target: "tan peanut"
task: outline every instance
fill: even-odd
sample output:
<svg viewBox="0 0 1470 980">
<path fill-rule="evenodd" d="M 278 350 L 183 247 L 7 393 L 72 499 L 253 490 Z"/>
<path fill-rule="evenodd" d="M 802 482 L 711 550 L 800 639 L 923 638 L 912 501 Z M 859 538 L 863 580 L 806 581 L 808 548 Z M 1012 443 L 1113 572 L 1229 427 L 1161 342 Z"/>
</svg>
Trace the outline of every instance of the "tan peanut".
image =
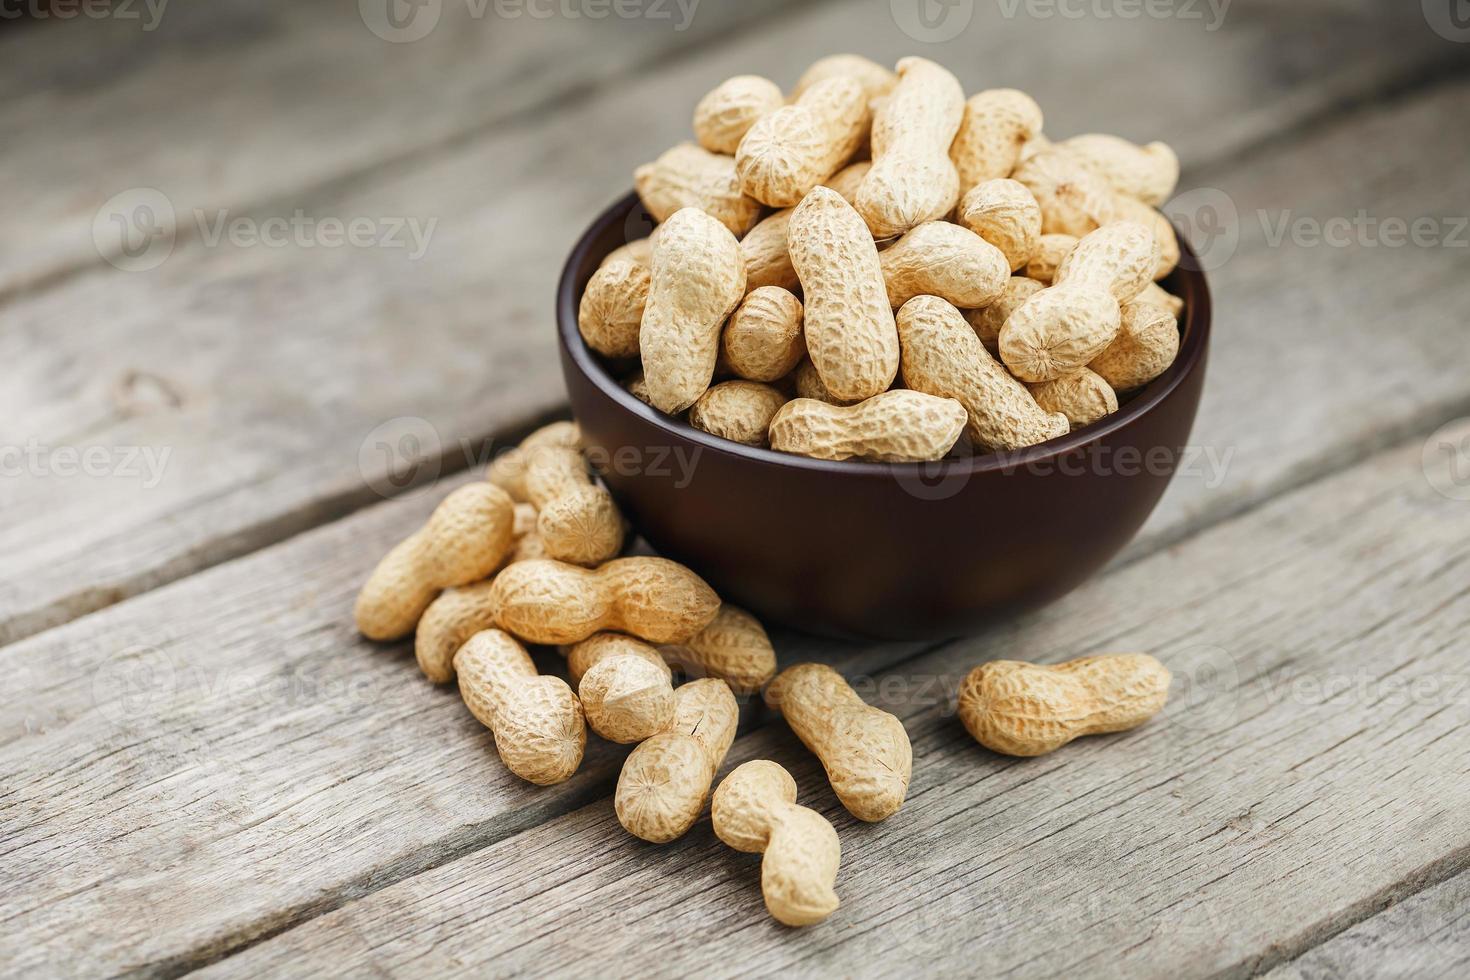
<svg viewBox="0 0 1470 980">
<path fill-rule="evenodd" d="M 624 386 L 629 393 L 645 404 L 652 406 L 645 379 L 641 371 L 636 373 L 626 381 Z"/>
<path fill-rule="evenodd" d="M 1100 376 L 1085 367 L 1053 380 L 1027 386 L 1039 406 L 1045 410 L 1065 415 L 1074 431 L 1117 411 L 1118 403 L 1115 390 Z"/>
<path fill-rule="evenodd" d="M 1076 246 L 1080 240 L 1077 236 L 1063 234 L 1050 234 L 1040 236 L 1035 252 L 1022 270 L 1026 277 L 1048 286 L 1054 282 L 1057 270 L 1063 260 Z"/>
<path fill-rule="evenodd" d="M 689 422 L 693 427 L 717 436 L 750 446 L 765 446 L 771 420 L 788 399 L 779 390 L 763 383 L 739 380 L 722 382 L 711 387 L 690 409 Z"/>
<path fill-rule="evenodd" d="M 421 670 L 427 679 L 436 684 L 448 683 L 453 677 L 453 660 L 457 651 L 475 634 L 495 626 L 494 604 L 491 600 L 492 579 L 444 591 L 428 606 L 418 623 L 415 635 L 415 656 Z"/>
<path fill-rule="evenodd" d="M 675 717 L 670 729 L 644 740 L 628 755 L 619 777 L 614 798 L 615 811 L 622 826 L 636 837 L 654 843 L 666 843 L 684 835 L 701 814 L 715 775 L 735 737 L 739 708 L 728 686 L 722 680 L 707 678 L 684 684 L 675 691 Z"/>
<path fill-rule="evenodd" d="M 605 266 L 617 261 L 628 261 L 646 266 L 651 264 L 652 246 L 651 237 L 642 237 L 626 243 L 616 248 L 604 257 L 599 267 Z"/>
<path fill-rule="evenodd" d="M 497 625 L 526 642 L 555 645 L 576 643 L 600 631 L 625 632 L 652 643 L 683 643 L 712 622 L 719 608 L 719 598 L 705 582 L 686 567 L 666 559 L 640 556 L 614 560 L 594 570 L 552 560 L 536 560 L 514 563 L 499 574 L 492 583 L 491 598 Z"/>
<path fill-rule="evenodd" d="M 764 286 L 776 286 L 792 291 L 798 288 L 799 280 L 791 260 L 788 247 L 789 227 L 793 208 L 784 208 L 761 220 L 741 241 L 741 250 L 747 268 L 747 290 L 752 291 Z M 858 187 L 871 166 L 870 161 L 848 165 L 822 184 L 836 191 L 851 204 Z"/>
<path fill-rule="evenodd" d="M 892 71 L 862 56 L 854 54 L 838 54 L 825 57 L 812 64 L 801 76 L 791 94 L 792 102 L 798 99 L 813 85 L 831 78 L 840 77 L 853 77 L 861 84 L 870 100 L 878 99 L 889 94 L 899 79 Z"/>
<path fill-rule="evenodd" d="M 744 136 L 735 155 L 737 176 L 743 193 L 773 207 L 795 206 L 813 188 L 835 174 L 854 154 L 868 130 L 872 117 L 863 87 L 852 77 L 836 77 L 811 85 L 796 102 L 762 116 Z"/>
<path fill-rule="evenodd" d="M 804 314 L 802 303 L 789 290 L 776 286 L 763 286 L 750 291 L 731 316 L 723 331 L 721 345 L 725 361 L 736 375 L 749 381 L 773 382 L 789 374 L 806 354 L 803 326 Z"/>
<path fill-rule="evenodd" d="M 591 278 L 581 299 L 578 317 L 579 332 L 590 348 L 608 357 L 633 357 L 639 353 L 639 333 L 650 284 L 650 266 L 625 259 L 602 265 Z"/>
<path fill-rule="evenodd" d="M 1054 146 L 1039 153 L 1019 166 L 1012 176 L 1030 190 L 1037 201 L 1042 215 L 1042 234 L 1068 234 L 1081 237 L 1114 220 L 1115 192 L 1107 181 L 1083 165 L 1068 151 Z"/>
<path fill-rule="evenodd" d="M 785 404 L 772 421 L 769 432 L 770 445 L 773 450 L 829 460 L 857 459 L 880 462 L 915 462 L 942 459 L 953 447 L 966 426 L 966 410 L 957 400 L 898 388 L 846 407 L 811 399 L 798 398 Z"/>
<path fill-rule="evenodd" d="M 1116 338 L 1106 349 L 1087 366 L 1120 393 L 1141 387 L 1161 375 L 1175 360 L 1181 342 L 1176 317 L 1167 309 L 1139 299 L 1122 307 L 1120 329 Z"/>
<path fill-rule="evenodd" d="M 568 421 L 557 421 L 549 424 L 528 435 L 518 446 L 502 453 L 493 460 L 488 468 L 486 476 L 487 481 L 503 489 L 517 502 L 529 502 L 524 481 L 527 463 L 537 450 L 544 447 L 580 448 L 580 432 L 575 423 Z"/>
<path fill-rule="evenodd" d="M 622 549 L 625 528 L 622 516 L 609 493 L 594 483 L 580 451 L 557 446 L 544 446 L 531 451 L 526 467 L 524 480 L 528 501 L 538 509 L 537 532 L 542 548 L 549 557 L 581 565 L 598 565 L 613 557 Z"/>
<path fill-rule="evenodd" d="M 897 374 L 899 355 L 896 329 L 876 245 L 858 213 L 836 191 L 818 186 L 795 208 L 790 225 L 789 251 L 804 291 L 804 329 L 808 353 L 825 386 L 839 399 L 855 402 L 887 390 Z"/>
<path fill-rule="evenodd" d="M 510 771 L 521 778 L 541 786 L 562 782 L 574 774 L 582 759 L 586 738 L 582 707 L 566 682 L 556 677 L 539 674 L 526 650 L 508 634 L 494 628 L 475 633 L 455 654 L 453 662 L 463 700 L 473 715 L 493 733 L 499 756 Z"/>
<path fill-rule="evenodd" d="M 1177 185 L 1180 174 L 1180 164 L 1177 156 L 1167 144 L 1156 142 L 1140 146 L 1118 137 L 1105 134 L 1085 134 L 1064 140 L 1057 144 L 1090 170 L 1106 180 L 1117 193 L 1140 201 L 1151 206 L 1157 206 L 1168 199 Z"/>
<path fill-rule="evenodd" d="M 964 315 L 987 351 L 993 356 L 998 355 L 998 342 L 1000 331 L 1009 315 L 1033 295 L 1044 288 L 1043 284 L 1033 279 L 1018 275 L 1010 278 L 1000 296 L 987 306 L 982 309 L 964 311 Z"/>
<path fill-rule="evenodd" d="M 890 305 L 896 309 L 915 296 L 927 294 L 939 296 L 958 306 L 970 308 L 986 306 L 1001 293 L 1009 276 L 1010 267 L 1002 251 L 966 227 L 943 221 L 931 221 L 917 225 L 878 255 Z"/>
<path fill-rule="evenodd" d="M 1018 163 L 1023 146 L 1040 134 L 1043 123 L 1042 111 L 1031 97 L 1015 89 L 991 89 L 976 94 L 966 101 L 960 127 L 949 151 L 959 173 L 961 197 L 982 182 L 1010 176 Z"/>
<path fill-rule="evenodd" d="M 1048 753 L 1081 736 L 1122 731 L 1138 727 L 1158 713 L 1167 701 L 1171 673 L 1157 660 L 1145 654 L 1122 654 L 1083 658 L 1052 667 L 1012 661 L 994 661 L 975 668 L 963 681 L 958 696 L 958 715 L 969 733 L 985 747 L 1002 754 L 1027 757 Z"/>
<path fill-rule="evenodd" d="M 1177 235 L 1169 219 L 1155 208 L 1134 199 L 1120 195 L 1115 198 L 1114 216 L 1117 221 L 1134 221 L 1150 229 L 1160 249 L 1159 261 L 1153 272 L 1153 279 L 1162 279 L 1177 267 L 1181 258 L 1181 253 Z"/>
<path fill-rule="evenodd" d="M 804 359 L 791 375 L 797 397 L 814 399 L 832 405 L 848 405 L 853 403 L 836 398 L 825 385 L 815 367 L 809 359 Z"/>
<path fill-rule="evenodd" d="M 674 415 L 689 407 L 708 388 L 714 373 L 723 324 L 745 294 L 745 268 L 736 239 L 722 226 L 702 211 L 686 207 L 670 217 L 662 227 L 654 249 L 650 291 L 640 330 L 640 344 L 645 384 L 653 406 Z"/>
<path fill-rule="evenodd" d="M 666 660 L 690 673 L 719 678 L 725 681 L 736 694 L 749 694 L 757 692 L 775 675 L 777 664 L 776 653 L 767 632 L 753 615 L 727 603 L 722 605 L 714 620 L 696 635 L 684 643 L 665 647 L 662 652 Z"/>
<path fill-rule="evenodd" d="M 770 915 L 784 925 L 799 927 L 822 922 L 838 908 L 839 901 L 833 889 L 840 861 L 840 844 L 834 827 L 816 811 L 796 804 L 797 786 L 788 771 L 769 759 L 745 762 L 727 775 L 714 792 L 711 805 L 712 828 L 721 841 L 738 851 L 763 854 L 761 865 L 762 894 Z"/>
<path fill-rule="evenodd" d="M 480 580 L 495 570 L 513 545 L 514 503 L 506 492 L 488 483 L 473 483 L 456 489 L 441 502 L 423 527 L 398 544 L 378 563 L 357 597 L 353 614 L 360 633 L 372 640 L 395 640 L 412 632 L 424 612 L 441 590 Z"/>
<path fill-rule="evenodd" d="M 1051 149 L 1054 145 L 1044 132 L 1038 132 L 1035 136 L 1024 143 L 1019 152 L 1016 163 L 1016 169 L 1044 151 Z M 1015 170 L 1013 169 L 1010 176 L 1014 175 Z"/>
<path fill-rule="evenodd" d="M 702 148 L 715 153 L 733 155 L 745 135 L 758 119 L 784 105 L 785 99 L 778 85 L 762 76 L 741 75 L 727 79 L 701 99 L 694 111 L 693 130 Z"/>
<path fill-rule="evenodd" d="M 644 205 L 657 222 L 664 222 L 682 208 L 696 208 L 706 213 L 722 224 L 737 238 L 753 228 L 760 215 L 761 203 L 741 193 L 733 156 L 712 153 L 691 141 L 672 147 L 652 163 L 641 166 L 635 171 L 635 186 Z"/>
<path fill-rule="evenodd" d="M 871 135 L 873 166 L 857 192 L 855 206 L 876 239 L 887 239 L 903 234 L 923 222 L 945 217 L 955 205 L 959 196 L 959 175 L 949 153 L 964 111 L 964 95 L 959 83 L 950 72 L 926 58 L 906 57 L 897 64 L 898 83 L 875 113 Z"/>
<path fill-rule="evenodd" d="M 610 741 L 624 744 L 638 742 L 667 729 L 673 722 L 675 699 L 670 670 L 656 648 L 631 636 L 605 632 L 596 634 L 574 645 L 567 651 L 568 667 L 589 726 L 600 736 Z"/>
<path fill-rule="evenodd" d="M 1005 257 L 1008 272 L 1022 269 L 1037 251 L 1041 235 L 1041 212 L 1035 198 L 1024 185 L 1009 179 L 996 179 L 982 182 L 971 188 L 962 198 L 957 211 L 957 222 L 1000 250 Z"/>
<path fill-rule="evenodd" d="M 1008 318 L 1000 337 L 1001 358 L 1014 376 L 1026 382 L 1050 381 L 1086 365 L 1114 341 L 1120 326 L 1120 304 L 1132 300 L 1150 281 L 1159 256 L 1152 233 L 1146 227 L 1132 222 L 1117 222 L 1105 226 L 1083 238 L 1059 265 L 1054 284 L 1031 298 Z"/>
<path fill-rule="evenodd" d="M 767 705 L 781 712 L 799 739 L 821 760 L 836 796 L 854 817 L 869 822 L 882 820 L 899 810 L 905 798 L 912 770 L 912 748 L 902 722 L 894 715 L 866 704 L 836 671 L 825 665 L 809 663 L 792 666 L 781 672 L 765 691 Z"/>
<path fill-rule="evenodd" d="M 1042 410 L 1028 390 L 989 355 L 966 319 L 950 304 L 934 296 L 919 296 L 906 303 L 897 316 L 903 351 L 903 382 L 914 391 L 956 400 L 968 413 L 967 431 L 974 446 L 985 451 L 1012 451 L 1066 434 L 1070 428 L 1064 416 Z"/>
</svg>

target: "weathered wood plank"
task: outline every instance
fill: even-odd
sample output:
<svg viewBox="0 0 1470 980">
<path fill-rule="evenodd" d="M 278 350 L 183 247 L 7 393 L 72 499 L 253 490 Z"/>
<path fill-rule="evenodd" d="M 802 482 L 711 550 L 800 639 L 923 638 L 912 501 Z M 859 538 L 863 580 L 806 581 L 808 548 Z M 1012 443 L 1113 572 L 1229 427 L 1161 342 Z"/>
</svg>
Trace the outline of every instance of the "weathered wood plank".
<svg viewBox="0 0 1470 980">
<path fill-rule="evenodd" d="M 1420 439 L 1093 583 L 1044 613 L 859 681 L 904 719 L 915 744 L 914 779 L 905 809 L 881 824 L 861 825 L 838 807 L 814 760 L 778 725 L 742 738 L 727 765 L 766 756 L 790 765 L 806 800 L 832 818 L 842 837 L 843 863 L 836 887 L 844 905 L 826 925 L 797 932 L 776 925 L 761 907 L 756 860 L 719 845 L 706 820 L 672 846 L 644 846 L 621 831 L 606 800 L 384 890 L 214 966 L 214 976 L 319 968 L 447 973 L 571 973 L 587 962 L 610 963 L 627 975 L 881 975 L 979 973 L 989 976 L 1247 976 L 1311 946 L 1377 909 L 1430 867 L 1442 878 L 1470 864 L 1470 784 L 1463 744 L 1470 731 L 1470 674 L 1460 646 L 1470 622 L 1470 508 L 1426 481 Z M 1177 673 L 1172 709 L 1135 733 L 1086 740 L 1036 760 L 1007 759 L 977 747 L 952 716 L 952 693 L 973 664 L 996 657 L 1057 660 L 1111 649 L 1153 649 Z M 1470 419 L 1451 434 L 1470 437 Z"/>
<path fill-rule="evenodd" d="M 422 519 L 432 502 L 417 494 L 18 644 L 2 653 L 13 681 L 0 696 L 0 721 L 15 738 L 0 751 L 0 768 L 13 775 L 1 813 L 17 884 L 8 895 L 18 949 L 0 947 L 16 963 L 38 965 L 76 935 L 86 935 L 84 967 L 104 971 L 197 963 L 404 876 L 490 842 L 601 794 L 612 781 L 617 755 L 604 749 L 571 784 L 549 793 L 511 784 L 453 693 L 428 690 L 400 649 L 376 650 L 355 639 L 350 628 L 351 595 L 386 545 Z M 1377 297 L 1323 289 L 1317 314 L 1341 323 L 1339 334 L 1308 366 L 1280 356 L 1278 321 L 1264 314 L 1314 280 L 1267 283 L 1222 307 L 1220 352 L 1240 350 L 1236 376 L 1311 369 L 1261 393 L 1250 388 L 1213 415 L 1201 442 L 1228 447 L 1251 431 L 1286 424 L 1316 370 L 1343 380 L 1318 394 L 1349 412 L 1359 397 L 1402 389 L 1423 399 L 1388 399 L 1373 425 L 1388 430 L 1450 397 L 1454 389 L 1429 370 L 1456 337 L 1441 311 L 1458 287 L 1453 259 L 1429 252 L 1391 266 L 1409 278 L 1397 292 Z M 1263 157 L 1231 187 L 1243 201 L 1285 191 L 1325 213 L 1341 212 L 1362 193 L 1357 183 L 1318 186 L 1319 162 L 1342 154 L 1348 131 L 1375 126 L 1374 152 L 1357 148 L 1362 181 L 1400 173 L 1410 159 L 1425 166 L 1403 202 L 1423 213 L 1449 213 L 1470 175 L 1449 165 L 1454 150 L 1431 138 L 1444 113 L 1464 107 L 1467 92 L 1454 87 Z M 782 642 L 784 659 L 831 657 L 852 670 L 873 671 L 911 650 L 852 651 Z M 1380 429 L 1325 425 L 1319 443 L 1288 442 L 1288 450 L 1338 460 Z M 1357 363 L 1359 351 L 1380 337 L 1382 319 L 1407 310 L 1396 345 L 1381 347 L 1369 373 Z M 1195 490 L 1227 497 L 1261 492 L 1251 470 L 1232 466 L 1220 487 Z M 1344 257 L 1344 279 L 1383 268 L 1381 257 L 1363 250 Z M 1299 271 L 1309 267 L 1304 256 L 1277 256 Z M 137 913 L 139 889 L 148 889 L 147 913 Z M 1249 246 L 1220 275 L 1248 262 Z"/>
<path fill-rule="evenodd" d="M 8 521 L 0 539 L 12 572 L 0 586 L 0 641 L 15 639 L 289 535 L 373 501 L 382 472 L 377 426 L 406 415 L 446 468 L 464 465 L 462 449 L 553 408 L 562 398 L 548 319 L 553 282 L 567 245 L 594 210 L 625 188 L 631 167 L 687 133 L 687 107 L 707 86 L 736 71 L 762 71 L 788 82 L 806 61 L 837 48 L 858 48 L 888 61 L 917 47 L 956 66 L 970 87 L 1007 82 L 1032 89 L 1052 113 L 1055 130 L 1114 129 L 1139 137 L 1168 134 L 1192 164 L 1241 151 L 1376 88 L 1464 62 L 1466 49 L 1434 38 L 1411 11 L 1362 0 L 1324 18 L 1317 8 L 1235 4 L 1224 29 L 1211 34 L 1198 21 L 1005 18 L 995 5 L 977 5 L 970 29 L 948 44 L 925 46 L 894 28 L 888 4 L 823 6 L 607 90 L 548 118 L 529 115 L 376 178 L 304 191 L 281 188 L 273 201 L 241 215 L 254 222 L 300 210 L 309 218 L 437 221 L 425 256 L 412 262 L 405 248 L 211 247 L 195 239 L 151 272 L 126 273 L 105 267 L 8 307 L 0 354 L 14 369 L 0 397 L 0 445 L 40 447 L 34 476 L 0 486 Z M 250 63 L 292 66 L 318 53 L 295 39 L 248 48 Z M 216 198 L 160 181 L 181 209 L 232 205 L 235 195 Z M 100 473 L 63 473 L 59 457 L 75 450 L 101 453 Z M 1279 252 L 1218 276 L 1222 289 L 1270 269 Z M 1304 58 L 1291 72 L 1261 72 L 1261 63 Z M 464 30 L 441 43 L 474 47 L 478 33 Z M 401 115 L 425 103 L 416 87 L 412 100 L 392 102 Z M 1292 206 L 1331 187 L 1293 188 Z M 141 467 L 133 450 L 146 448 L 162 466 Z M 134 87 L 145 93 L 166 81 L 147 73 Z M 1160 85 L 1160 78 L 1196 78 L 1198 85 Z M 1346 199 L 1318 196 L 1321 208 L 1345 207 Z M 1444 145 L 1442 127 L 1416 135 Z M 305 127 L 320 117 L 287 114 Z M 352 156 L 346 137 L 332 152 Z M 1424 337 L 1446 333 L 1425 323 Z"/>
<path fill-rule="evenodd" d="M 1422 891 L 1390 907 L 1266 975 L 1267 980 L 1433 980 L 1462 977 L 1470 972 L 1470 873 L 1462 873 L 1447 881 Z"/>
<path fill-rule="evenodd" d="M 149 6 L 140 0 L 115 15 L 74 23 L 46 20 L 25 31 L 0 34 L 0 74 L 8 96 L 0 111 L 0 130 L 12 136 L 0 146 L 0 169 L 14 181 L 0 220 L 0 296 L 101 262 L 121 245 L 116 235 L 93 241 L 93 216 L 116 194 L 131 188 L 157 188 L 174 203 L 181 237 L 198 235 L 189 208 L 246 210 L 308 187 L 356 177 L 384 166 L 399 165 L 550 103 L 575 97 L 664 58 L 673 57 L 801 3 L 773 0 L 727 4 L 637 2 L 620 6 L 639 16 L 535 16 L 525 4 L 445 2 L 417 5 L 399 32 L 376 14 L 388 4 L 238 0 Z M 588 7 L 569 3 L 558 8 L 580 14 Z"/>
</svg>

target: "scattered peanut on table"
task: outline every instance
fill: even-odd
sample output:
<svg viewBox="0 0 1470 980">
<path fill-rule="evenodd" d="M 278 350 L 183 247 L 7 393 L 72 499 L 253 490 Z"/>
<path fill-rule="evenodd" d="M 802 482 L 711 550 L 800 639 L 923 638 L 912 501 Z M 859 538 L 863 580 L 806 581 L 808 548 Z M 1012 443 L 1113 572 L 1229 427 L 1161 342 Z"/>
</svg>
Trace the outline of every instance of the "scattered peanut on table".
<svg viewBox="0 0 1470 980">
<path fill-rule="evenodd" d="M 1184 303 L 1159 284 L 1180 263 L 1180 243 L 1158 206 L 1174 192 L 1180 164 L 1169 146 L 1097 134 L 1048 139 L 1040 107 L 1022 91 L 994 87 L 967 98 L 954 74 L 917 56 L 889 68 L 847 53 L 812 64 L 788 95 L 764 76 L 740 75 L 719 84 L 693 107 L 693 136 L 635 171 L 635 188 L 657 228 L 609 253 L 582 292 L 577 331 L 636 399 L 718 439 L 805 457 L 899 465 L 1026 449 L 1105 419 L 1135 392 L 1166 373 L 1178 354 Z M 507 770 L 543 786 L 572 778 L 584 755 L 587 727 L 607 741 L 630 745 L 611 804 L 621 826 L 645 842 L 668 843 L 691 831 L 709 804 L 713 834 L 736 850 L 761 854 L 761 892 L 770 915 L 787 926 L 816 925 L 838 909 L 839 828 L 797 800 L 797 784 L 782 765 L 760 758 L 735 767 L 709 796 L 738 730 L 741 698 L 761 697 L 819 760 L 835 797 L 857 821 L 883 821 L 901 809 L 909 790 L 914 751 L 901 718 L 867 703 L 836 669 L 811 662 L 780 668 L 772 639 L 754 615 L 725 603 L 695 571 L 665 558 L 626 554 L 631 528 L 588 460 L 577 424 L 557 421 L 534 432 L 439 504 L 423 527 L 392 549 L 367 579 L 353 610 L 359 632 L 376 641 L 413 637 L 419 668 L 436 685 L 455 681 L 467 709 L 489 729 Z M 1049 667 L 1003 660 L 978 665 L 960 685 L 956 715 L 974 738 L 995 752 L 1028 757 L 1054 751 L 1078 736 L 1137 728 L 1160 711 L 1169 695 L 1170 672 L 1150 656 L 1097 656 Z M 524 644 L 559 647 L 571 682 L 541 672 Z"/>
</svg>

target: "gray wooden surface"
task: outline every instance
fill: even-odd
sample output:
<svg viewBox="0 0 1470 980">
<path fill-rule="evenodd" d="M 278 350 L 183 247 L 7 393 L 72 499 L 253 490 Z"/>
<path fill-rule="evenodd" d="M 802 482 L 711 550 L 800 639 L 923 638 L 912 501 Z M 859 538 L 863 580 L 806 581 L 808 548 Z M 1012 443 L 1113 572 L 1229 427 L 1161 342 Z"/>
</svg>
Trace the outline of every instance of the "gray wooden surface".
<svg viewBox="0 0 1470 980">
<path fill-rule="evenodd" d="M 1429 219 L 1450 235 L 1470 200 L 1470 48 L 1434 33 L 1414 5 L 1234 2 L 1216 31 L 1191 19 L 1040 18 L 980 2 L 963 34 L 933 45 L 899 31 L 889 3 L 701 4 L 690 23 L 475 17 L 451 2 L 427 39 L 395 45 L 373 36 L 349 5 L 217 2 L 167 9 L 154 32 L 120 21 L 21 24 L 0 32 L 4 172 L 15 177 L 0 228 L 0 353 L 13 372 L 0 394 L 0 445 L 168 451 L 161 477 L 41 469 L 0 480 L 0 659 L 0 876 L 6 891 L 0 970 L 14 975 L 215 972 L 575 972 L 599 952 L 630 973 L 985 971 L 1010 975 L 1451 976 L 1465 968 L 1464 874 L 1470 862 L 1466 554 L 1470 503 L 1430 434 L 1470 415 L 1465 246 L 1314 245 L 1309 224 L 1339 217 Z M 719 846 L 704 822 L 679 844 L 652 849 L 621 834 L 607 801 L 624 749 L 593 741 L 582 771 L 563 786 L 540 790 L 510 778 L 455 694 L 422 683 L 406 645 L 365 645 L 350 628 L 350 601 L 368 568 L 496 445 L 562 406 L 550 324 L 550 292 L 567 246 L 594 212 L 626 187 L 631 167 L 682 136 L 696 96 L 726 75 L 757 70 L 787 84 L 815 56 L 851 48 L 888 62 L 912 51 L 950 63 L 969 88 L 1010 83 L 1036 94 L 1055 133 L 1100 129 L 1174 142 L 1185 159 L 1181 221 L 1224 201 L 1237 217 L 1210 243 L 1218 325 L 1193 462 L 1121 562 L 1070 598 L 1003 628 L 950 644 L 847 647 L 778 634 L 782 660 L 824 659 L 881 691 L 915 738 L 915 789 L 897 818 L 872 828 L 848 820 L 787 728 L 752 706 L 730 759 L 778 758 L 843 835 L 842 910 L 824 927 L 792 934 L 763 916 L 754 860 Z M 1153 650 L 1179 677 L 1170 713 L 1145 729 L 1024 763 L 981 751 L 950 718 L 949 694 L 969 667 L 995 655 L 1052 660 L 1115 648 Z M 223 208 L 254 221 L 281 215 L 438 219 L 426 251 L 211 245 L 191 214 Z M 156 187 L 184 219 L 170 256 L 155 269 L 127 272 L 93 238 L 93 216 L 114 193 Z M 409 433 L 427 460 L 407 486 L 388 481 L 375 443 Z"/>
</svg>

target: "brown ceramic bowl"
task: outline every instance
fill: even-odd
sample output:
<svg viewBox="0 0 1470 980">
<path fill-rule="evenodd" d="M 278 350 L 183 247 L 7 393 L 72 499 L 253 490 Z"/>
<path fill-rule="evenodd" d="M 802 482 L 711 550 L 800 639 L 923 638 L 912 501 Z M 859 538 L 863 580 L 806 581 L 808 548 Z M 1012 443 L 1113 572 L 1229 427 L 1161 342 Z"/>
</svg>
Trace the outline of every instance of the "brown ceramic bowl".
<svg viewBox="0 0 1470 980">
<path fill-rule="evenodd" d="M 1119 552 L 1149 516 L 1172 477 L 1190 434 L 1204 380 L 1210 321 L 1209 290 L 1191 252 L 1165 285 L 1186 301 L 1180 352 L 1173 366 L 1104 421 L 1022 451 L 922 464 L 891 464 L 821 461 L 740 445 L 703 433 L 636 400 L 618 384 L 633 366 L 609 364 L 585 346 L 576 328 L 580 295 L 601 260 L 646 219 L 632 193 L 600 215 L 572 250 L 560 282 L 557 305 L 562 364 L 573 410 L 592 460 L 628 518 L 654 548 L 702 574 L 722 596 L 766 619 L 811 632 L 860 639 L 938 639 L 962 634 L 990 620 L 1049 602 L 1075 588 Z"/>
</svg>

